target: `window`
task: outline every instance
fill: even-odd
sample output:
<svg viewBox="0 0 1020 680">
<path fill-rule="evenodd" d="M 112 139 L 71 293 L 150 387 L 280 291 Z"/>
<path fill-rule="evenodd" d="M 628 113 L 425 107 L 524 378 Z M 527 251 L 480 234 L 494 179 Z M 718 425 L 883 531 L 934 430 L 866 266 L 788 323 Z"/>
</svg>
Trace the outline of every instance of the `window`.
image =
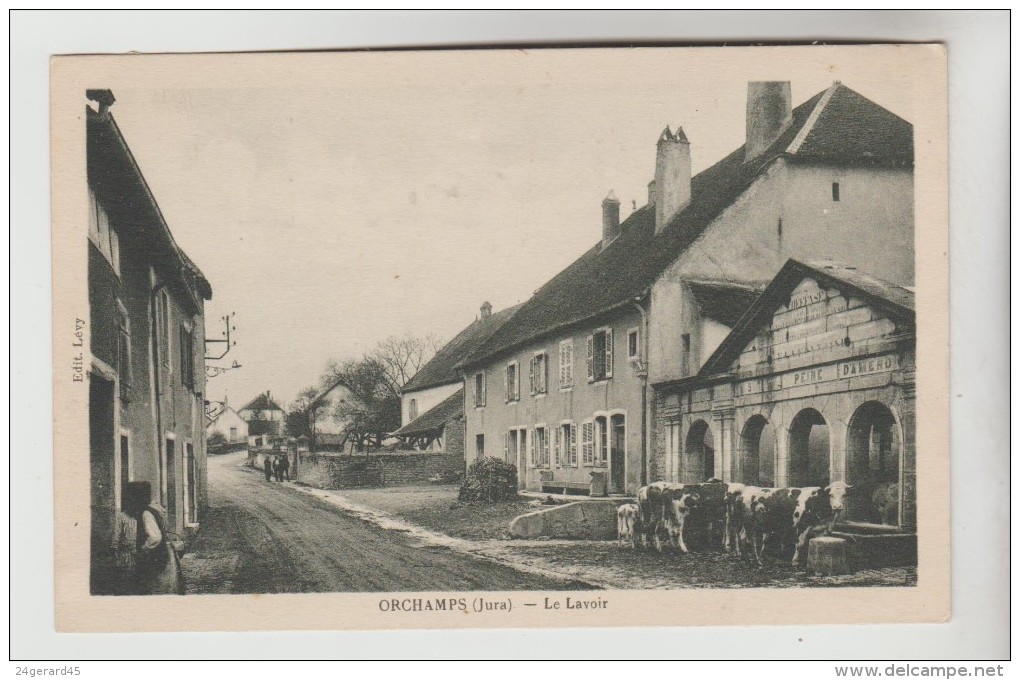
<svg viewBox="0 0 1020 680">
<path fill-rule="evenodd" d="M 686 333 L 681 336 L 682 353 L 681 354 L 681 370 L 683 375 L 688 375 L 690 367 L 691 337 L 689 333 Z"/>
<path fill-rule="evenodd" d="M 590 420 L 582 423 L 582 463 L 585 465 L 594 465 L 594 423 Z"/>
<path fill-rule="evenodd" d="M 627 336 L 628 360 L 635 360 L 640 357 L 639 344 L 639 337 L 637 327 L 632 329 L 628 330 Z"/>
<path fill-rule="evenodd" d="M 604 415 L 595 418 L 595 442 L 594 461 L 596 465 L 605 465 L 608 459 L 609 431 L 607 419 Z"/>
<path fill-rule="evenodd" d="M 543 394 L 547 393 L 547 361 L 545 352 L 540 352 L 533 356 L 530 363 L 530 390 L 532 395 Z"/>
<path fill-rule="evenodd" d="M 569 339 L 561 342 L 559 346 L 559 384 L 560 388 L 567 388 L 573 386 L 573 340 Z"/>
<path fill-rule="evenodd" d="M 484 434 L 476 434 L 476 457 L 480 458 L 485 455 Z"/>
<path fill-rule="evenodd" d="M 180 356 L 181 364 L 180 371 L 182 384 L 189 389 L 194 391 L 195 382 L 194 377 L 194 336 L 192 330 L 183 324 L 180 328 Z"/>
<path fill-rule="evenodd" d="M 229 440 L 231 443 L 237 440 L 238 431 L 238 427 L 230 427 L 229 430 Z"/>
<path fill-rule="evenodd" d="M 126 309 L 118 299 L 117 304 L 118 344 L 118 370 L 120 397 L 123 403 L 130 401 L 131 393 L 132 374 L 130 321 Z"/>
<path fill-rule="evenodd" d="M 556 464 L 563 466 L 577 466 L 577 444 L 576 427 L 571 423 L 562 423 L 559 427 L 555 440 L 556 448 Z"/>
<path fill-rule="evenodd" d="M 408 409 L 408 417 L 409 421 L 418 418 L 418 409 L 416 399 L 413 398 L 409 400 Z"/>
<path fill-rule="evenodd" d="M 513 362 L 507 365 L 505 375 L 506 401 L 511 402 L 518 401 L 520 397 L 520 377 L 517 362 Z"/>
<path fill-rule="evenodd" d="M 120 274 L 119 239 L 116 231 L 111 227 L 108 215 L 93 193 L 90 189 L 89 196 L 90 207 L 89 214 L 89 238 L 99 249 L 111 265 L 118 277 Z"/>
<path fill-rule="evenodd" d="M 587 337 L 587 373 L 589 381 L 597 381 L 612 378 L 613 358 L 613 329 L 601 329 Z"/>
<path fill-rule="evenodd" d="M 161 346 L 161 358 L 163 365 L 169 368 L 171 366 L 170 353 L 170 305 L 169 296 L 165 289 L 160 291 L 158 298 L 158 341 Z"/>
<path fill-rule="evenodd" d="M 550 443 L 547 431 L 544 426 L 537 426 L 533 432 L 530 443 L 530 456 L 533 467 L 548 467 L 550 462 Z"/>
<path fill-rule="evenodd" d="M 476 407 L 481 407 L 485 406 L 486 400 L 486 389 L 485 372 L 480 372 L 475 374 L 474 379 L 474 403 Z"/>
<path fill-rule="evenodd" d="M 840 201 L 840 184 L 837 182 L 832 182 L 832 199 L 835 203 Z"/>
</svg>

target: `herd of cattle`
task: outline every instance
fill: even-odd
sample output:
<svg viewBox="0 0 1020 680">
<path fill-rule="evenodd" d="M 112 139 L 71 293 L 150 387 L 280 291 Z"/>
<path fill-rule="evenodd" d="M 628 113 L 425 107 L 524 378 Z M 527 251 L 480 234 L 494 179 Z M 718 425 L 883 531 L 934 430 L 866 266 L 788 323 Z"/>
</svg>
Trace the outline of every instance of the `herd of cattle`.
<svg viewBox="0 0 1020 680">
<path fill-rule="evenodd" d="M 806 558 L 806 547 L 811 537 L 830 532 L 845 507 L 848 491 L 853 487 L 843 482 L 835 482 L 825 487 L 783 488 L 765 488 L 721 481 L 714 479 L 699 484 L 656 482 L 643 487 L 637 493 L 636 502 L 621 505 L 617 513 L 619 542 L 647 549 L 653 544 L 661 553 L 666 542 L 681 553 L 688 553 L 687 541 L 706 547 L 719 546 L 740 556 L 749 551 L 760 566 L 766 551 L 785 556 L 793 549 L 793 567 L 800 567 Z"/>
</svg>

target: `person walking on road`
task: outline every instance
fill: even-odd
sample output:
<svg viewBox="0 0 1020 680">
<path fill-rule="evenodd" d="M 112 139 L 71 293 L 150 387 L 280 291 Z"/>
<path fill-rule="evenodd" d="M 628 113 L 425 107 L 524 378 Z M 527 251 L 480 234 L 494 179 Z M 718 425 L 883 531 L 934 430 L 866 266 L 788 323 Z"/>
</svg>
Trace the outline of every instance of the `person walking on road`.
<svg viewBox="0 0 1020 680">
<path fill-rule="evenodd" d="M 288 482 L 292 480 L 289 475 L 290 462 L 289 461 L 289 455 L 285 453 L 280 457 L 279 468 L 279 476 L 278 481 L 283 481 L 284 476 Z"/>
<path fill-rule="evenodd" d="M 267 481 L 272 481 L 273 475 L 274 462 L 274 458 L 269 456 L 265 456 L 263 460 L 263 469 L 266 482 Z"/>
</svg>

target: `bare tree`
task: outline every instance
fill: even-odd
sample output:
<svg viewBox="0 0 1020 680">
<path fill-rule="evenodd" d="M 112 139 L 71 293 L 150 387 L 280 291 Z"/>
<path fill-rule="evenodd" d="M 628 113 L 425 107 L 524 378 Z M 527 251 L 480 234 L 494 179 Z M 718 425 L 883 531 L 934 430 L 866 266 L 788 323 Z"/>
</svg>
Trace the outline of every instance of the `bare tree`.
<svg viewBox="0 0 1020 680">
<path fill-rule="evenodd" d="M 408 333 L 402 336 L 391 336 L 381 341 L 371 355 L 384 367 L 386 377 L 394 392 L 398 394 L 403 387 L 435 354 L 442 345 L 439 339 L 433 334 L 419 337 Z"/>
</svg>

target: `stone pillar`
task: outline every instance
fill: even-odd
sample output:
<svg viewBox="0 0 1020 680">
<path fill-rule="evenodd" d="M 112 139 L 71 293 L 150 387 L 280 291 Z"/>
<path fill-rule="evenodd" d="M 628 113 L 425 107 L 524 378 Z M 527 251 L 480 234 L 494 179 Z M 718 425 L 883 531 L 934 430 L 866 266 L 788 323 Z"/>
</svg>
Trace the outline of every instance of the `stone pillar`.
<svg viewBox="0 0 1020 680">
<path fill-rule="evenodd" d="M 829 432 L 830 454 L 829 464 L 830 470 L 830 482 L 846 481 L 846 448 L 849 418 L 853 414 L 835 414 L 830 418 L 827 414 L 823 414 L 826 420 Z M 847 416 L 844 420 L 843 415 Z"/>
<path fill-rule="evenodd" d="M 774 481 L 776 488 L 783 488 L 788 486 L 789 472 L 789 431 L 787 423 L 775 423 L 776 444 L 775 477 Z"/>
<path fill-rule="evenodd" d="M 718 400 L 713 405 L 713 424 L 714 436 L 717 446 L 717 454 L 715 459 L 714 476 L 724 481 L 733 481 L 734 467 L 734 442 L 733 429 L 735 412 L 731 399 Z"/>
<path fill-rule="evenodd" d="M 903 454 L 900 477 L 901 487 L 900 526 L 906 530 L 916 530 L 917 523 L 916 438 L 916 394 L 915 371 L 903 371 L 903 381 L 896 384 L 900 391 L 899 412 Z"/>
</svg>

